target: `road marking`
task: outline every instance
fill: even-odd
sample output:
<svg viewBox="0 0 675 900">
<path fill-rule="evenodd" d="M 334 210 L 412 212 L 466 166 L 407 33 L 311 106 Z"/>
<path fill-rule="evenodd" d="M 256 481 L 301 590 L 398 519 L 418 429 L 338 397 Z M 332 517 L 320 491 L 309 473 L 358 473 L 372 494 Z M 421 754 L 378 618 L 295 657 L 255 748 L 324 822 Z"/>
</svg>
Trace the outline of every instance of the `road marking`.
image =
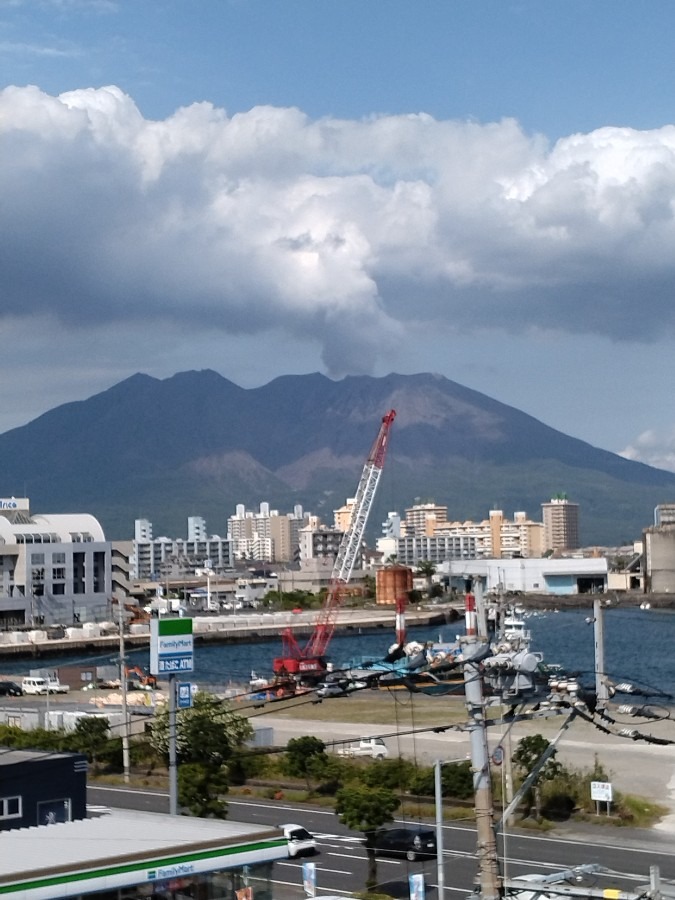
<svg viewBox="0 0 675 900">
<path fill-rule="evenodd" d="M 329 811 L 312 808 L 310 811 L 306 807 L 302 808 L 289 806 L 277 806 L 275 803 L 274 808 L 276 810 L 303 813 L 307 814 L 309 812 L 312 816 L 319 815 L 334 817 L 335 815 L 334 811 Z M 255 807 L 259 806 L 262 808 L 269 810 L 271 806 L 262 802 L 256 803 L 249 801 L 237 801 L 227 800 L 228 806 L 242 806 Z"/>
<path fill-rule="evenodd" d="M 363 844 L 363 838 L 351 835 L 344 835 L 320 833 L 315 832 L 314 837 L 318 840 L 323 841 L 336 840 L 342 842 Z"/>
<path fill-rule="evenodd" d="M 325 873 L 349 875 L 354 874 L 349 870 L 338 870 L 317 865 L 316 868 L 317 873 Z M 301 868 L 298 866 L 294 866 L 292 862 L 279 861 L 275 861 L 275 864 L 282 866 L 290 867 L 298 869 Z"/>
<path fill-rule="evenodd" d="M 462 893 L 465 897 L 467 894 L 467 889 L 465 888 L 452 887 L 445 884 L 444 887 L 445 892 L 453 891 L 458 893 Z M 431 882 L 427 882 L 427 887 L 438 888 L 438 884 Z"/>
<path fill-rule="evenodd" d="M 114 787 L 98 785 L 99 784 L 89 784 L 87 789 L 97 791 L 104 791 L 120 793 L 136 794 L 155 797 L 167 797 L 169 796 L 168 792 L 158 791 L 150 791 L 133 788 Z"/>
</svg>

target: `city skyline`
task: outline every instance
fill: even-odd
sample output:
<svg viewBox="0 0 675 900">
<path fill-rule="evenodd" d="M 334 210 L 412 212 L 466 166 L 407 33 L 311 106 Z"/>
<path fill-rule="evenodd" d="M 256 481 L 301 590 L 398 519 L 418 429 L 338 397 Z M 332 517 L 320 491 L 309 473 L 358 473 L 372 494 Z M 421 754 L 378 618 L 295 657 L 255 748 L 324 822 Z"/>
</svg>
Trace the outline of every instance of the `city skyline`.
<svg viewBox="0 0 675 900">
<path fill-rule="evenodd" d="M 198 13 L 174 0 L 129 4 L 108 0 L 32 3 L 0 3 L 3 144 L 0 154 L 3 289 L 0 309 L 3 343 L 0 432 L 22 425 L 61 403 L 87 398 L 138 371 L 161 377 L 189 369 L 211 368 L 244 387 L 257 387 L 280 375 L 320 371 L 335 379 L 350 374 L 436 372 L 525 412 L 566 433 L 642 461 L 675 470 L 675 422 L 668 388 L 674 369 L 675 126 L 669 98 L 675 67 L 669 44 L 675 8 L 657 0 L 647 16 L 630 2 L 496 2 L 430 4 L 329 2 L 204 2 Z"/>
</svg>

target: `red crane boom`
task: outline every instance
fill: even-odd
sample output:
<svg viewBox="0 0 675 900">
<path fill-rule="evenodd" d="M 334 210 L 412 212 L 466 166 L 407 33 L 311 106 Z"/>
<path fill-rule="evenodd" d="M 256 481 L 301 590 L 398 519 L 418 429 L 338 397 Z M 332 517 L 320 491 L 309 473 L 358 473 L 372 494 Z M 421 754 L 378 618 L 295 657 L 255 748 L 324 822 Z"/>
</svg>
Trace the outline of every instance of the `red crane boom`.
<svg viewBox="0 0 675 900">
<path fill-rule="evenodd" d="M 358 487 L 349 527 L 342 538 L 332 572 L 325 603 L 317 618 L 313 632 L 304 648 L 299 647 L 291 628 L 282 632 L 283 656 L 274 660 L 274 673 L 305 674 L 318 674 L 326 669 L 324 657 L 333 634 L 345 587 L 349 581 L 361 547 L 368 518 L 386 456 L 390 430 L 397 413 L 392 409 L 382 419 L 379 431 L 364 466 Z"/>
</svg>

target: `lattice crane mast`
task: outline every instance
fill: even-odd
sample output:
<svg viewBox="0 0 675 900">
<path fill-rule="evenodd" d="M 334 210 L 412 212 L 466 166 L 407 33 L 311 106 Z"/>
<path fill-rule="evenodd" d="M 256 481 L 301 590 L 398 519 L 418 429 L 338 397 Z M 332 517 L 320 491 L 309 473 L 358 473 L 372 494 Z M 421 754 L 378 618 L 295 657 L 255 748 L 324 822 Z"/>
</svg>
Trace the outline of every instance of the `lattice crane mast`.
<svg viewBox="0 0 675 900">
<path fill-rule="evenodd" d="M 319 674 L 326 669 L 325 655 L 334 631 L 338 613 L 344 594 L 344 590 L 351 577 L 362 543 L 368 518 L 382 471 L 387 451 L 390 430 L 397 412 L 392 409 L 383 417 L 379 431 L 365 464 L 357 490 L 349 527 L 342 538 L 332 572 L 325 603 L 317 618 L 313 632 L 304 648 L 300 647 L 291 628 L 282 631 L 283 656 L 274 660 L 274 673 L 279 674 Z"/>
</svg>

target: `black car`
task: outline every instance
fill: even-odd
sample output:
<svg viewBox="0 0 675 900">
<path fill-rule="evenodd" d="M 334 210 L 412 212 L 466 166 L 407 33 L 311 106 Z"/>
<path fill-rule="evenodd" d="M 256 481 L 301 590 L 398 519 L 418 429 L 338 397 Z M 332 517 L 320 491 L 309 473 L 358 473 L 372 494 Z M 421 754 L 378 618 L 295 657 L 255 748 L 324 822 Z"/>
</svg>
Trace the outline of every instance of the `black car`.
<svg viewBox="0 0 675 900">
<path fill-rule="evenodd" d="M 378 832 L 375 842 L 375 853 L 379 856 L 385 856 L 404 857 L 410 861 L 419 859 L 435 857 L 437 852 L 435 831 L 429 828 L 412 826 L 382 830 Z"/>
<path fill-rule="evenodd" d="M 0 681 L 0 696 L 22 696 L 23 692 L 21 686 L 12 681 Z"/>
</svg>

